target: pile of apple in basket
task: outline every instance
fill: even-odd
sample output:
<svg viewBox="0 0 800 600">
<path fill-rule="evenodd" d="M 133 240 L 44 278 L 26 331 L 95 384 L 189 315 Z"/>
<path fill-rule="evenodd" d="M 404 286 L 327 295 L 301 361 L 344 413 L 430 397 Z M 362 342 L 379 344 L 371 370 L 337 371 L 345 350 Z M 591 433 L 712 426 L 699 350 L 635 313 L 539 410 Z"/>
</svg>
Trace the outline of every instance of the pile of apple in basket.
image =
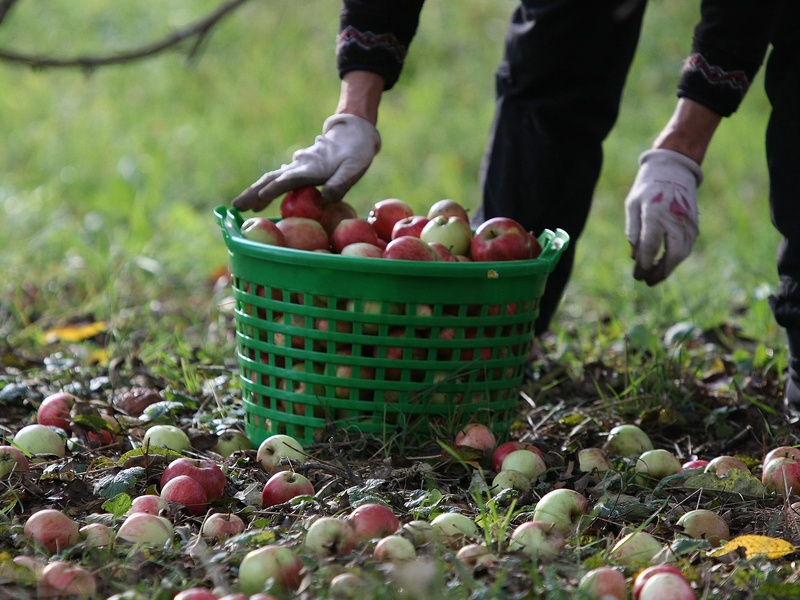
<svg viewBox="0 0 800 600">
<path fill-rule="evenodd" d="M 316 187 L 308 186 L 288 192 L 280 204 L 281 220 L 275 221 L 261 217 L 251 217 L 243 223 L 241 231 L 244 238 L 267 244 L 317 252 L 330 252 L 346 256 L 408 260 L 457 262 L 522 260 L 537 258 L 542 250 L 538 240 L 519 223 L 511 218 L 495 217 L 482 222 L 473 233 L 466 209 L 456 201 L 445 199 L 433 204 L 426 215 L 416 215 L 410 205 L 402 200 L 393 198 L 376 202 L 365 219 L 358 218 L 356 210 L 346 202 L 325 202 Z"/>
</svg>

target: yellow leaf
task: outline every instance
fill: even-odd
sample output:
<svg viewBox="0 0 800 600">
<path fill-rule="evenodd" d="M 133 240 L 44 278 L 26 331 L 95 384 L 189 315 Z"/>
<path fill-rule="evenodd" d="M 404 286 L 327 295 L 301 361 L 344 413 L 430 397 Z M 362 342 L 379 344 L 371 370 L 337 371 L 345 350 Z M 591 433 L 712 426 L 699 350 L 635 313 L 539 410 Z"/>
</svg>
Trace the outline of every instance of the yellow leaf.
<svg viewBox="0 0 800 600">
<path fill-rule="evenodd" d="M 729 541 L 723 546 L 708 554 L 711 556 L 721 556 L 736 551 L 740 548 L 744 549 L 746 558 L 751 558 L 757 556 L 765 556 L 771 559 L 776 559 L 795 552 L 795 548 L 793 544 L 785 540 L 768 536 L 754 535 L 741 535 Z"/>
<path fill-rule="evenodd" d="M 92 322 L 94 323 L 71 325 L 63 327 L 56 327 L 49 330 L 45 333 L 45 342 L 49 344 L 59 341 L 72 342 L 79 342 L 93 337 L 106 331 L 108 326 L 106 322 Z"/>
</svg>

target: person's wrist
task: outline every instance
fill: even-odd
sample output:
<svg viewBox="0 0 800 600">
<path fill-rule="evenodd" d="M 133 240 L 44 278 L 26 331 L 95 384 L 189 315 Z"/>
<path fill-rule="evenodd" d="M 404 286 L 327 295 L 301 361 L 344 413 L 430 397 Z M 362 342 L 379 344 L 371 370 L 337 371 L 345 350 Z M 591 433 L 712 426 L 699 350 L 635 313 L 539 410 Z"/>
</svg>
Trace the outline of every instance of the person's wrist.
<svg viewBox="0 0 800 600">
<path fill-rule="evenodd" d="M 701 165 L 717 127 L 723 117 L 698 102 L 685 98 L 680 99 L 670 120 L 664 129 L 654 142 L 653 149 L 663 149 L 675 151 L 688 157 Z"/>
<path fill-rule="evenodd" d="M 363 118 L 376 126 L 378 115 L 378 109 L 385 84 L 384 78 L 378 74 L 367 71 L 353 71 L 344 75 L 341 85 L 339 102 L 335 114 L 351 114 Z"/>
</svg>

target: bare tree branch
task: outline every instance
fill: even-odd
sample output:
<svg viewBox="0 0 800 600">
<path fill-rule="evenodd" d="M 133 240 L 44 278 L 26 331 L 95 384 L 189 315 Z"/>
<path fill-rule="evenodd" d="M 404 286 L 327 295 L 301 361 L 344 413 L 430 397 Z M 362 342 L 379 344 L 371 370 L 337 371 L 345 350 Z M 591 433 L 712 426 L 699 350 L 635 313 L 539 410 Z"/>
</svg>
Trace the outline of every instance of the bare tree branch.
<svg viewBox="0 0 800 600">
<path fill-rule="evenodd" d="M 194 57 L 202 43 L 214 27 L 227 16 L 249 0 L 228 0 L 207 16 L 191 25 L 176 31 L 171 35 L 159 41 L 130 50 L 102 56 L 82 56 L 63 59 L 50 56 L 26 54 L 0 48 L 0 60 L 21 64 L 34 68 L 68 68 L 79 67 L 89 70 L 99 67 L 130 62 L 151 57 L 176 46 L 188 39 L 195 38 L 188 55 L 190 59 Z M 0 24 L 11 8 L 18 0 L 0 0 Z"/>
</svg>

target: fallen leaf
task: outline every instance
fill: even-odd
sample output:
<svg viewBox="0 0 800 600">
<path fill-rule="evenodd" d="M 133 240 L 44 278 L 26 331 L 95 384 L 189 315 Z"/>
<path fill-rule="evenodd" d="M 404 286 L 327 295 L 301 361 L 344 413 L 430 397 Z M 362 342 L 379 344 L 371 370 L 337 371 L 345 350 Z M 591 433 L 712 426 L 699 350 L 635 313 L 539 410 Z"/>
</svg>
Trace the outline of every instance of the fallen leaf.
<svg viewBox="0 0 800 600">
<path fill-rule="evenodd" d="M 63 327 L 55 327 L 45 332 L 44 337 L 45 343 L 51 344 L 59 341 L 70 342 L 82 342 L 108 330 L 108 323 L 101 321 L 91 323 L 70 325 Z"/>
<path fill-rule="evenodd" d="M 754 535 L 741 535 L 729 541 L 721 547 L 708 554 L 713 557 L 722 556 L 736 551 L 740 548 L 744 549 L 746 558 L 751 558 L 757 556 L 765 556 L 770 559 L 776 559 L 795 552 L 795 548 L 793 544 L 785 540 L 768 536 Z"/>
</svg>

